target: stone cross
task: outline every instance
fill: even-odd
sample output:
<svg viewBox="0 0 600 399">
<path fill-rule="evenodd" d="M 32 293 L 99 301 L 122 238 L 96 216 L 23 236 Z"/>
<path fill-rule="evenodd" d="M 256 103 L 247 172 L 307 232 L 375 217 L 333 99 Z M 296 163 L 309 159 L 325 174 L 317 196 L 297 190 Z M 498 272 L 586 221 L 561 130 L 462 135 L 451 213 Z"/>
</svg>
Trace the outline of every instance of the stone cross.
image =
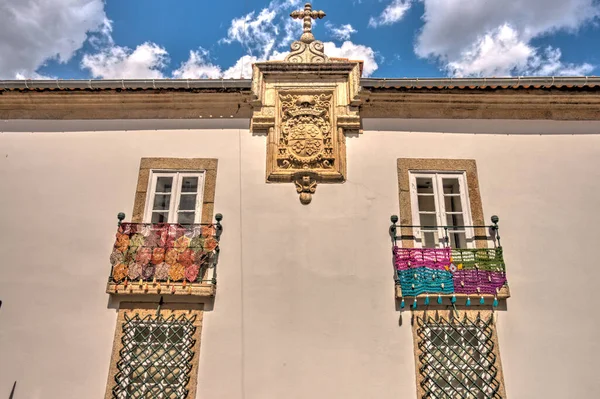
<svg viewBox="0 0 600 399">
<path fill-rule="evenodd" d="M 303 19 L 303 33 L 299 41 L 309 44 L 315 40 L 314 36 L 311 31 L 312 25 L 312 19 L 321 19 L 326 16 L 325 12 L 321 11 L 313 11 L 310 3 L 306 3 L 304 10 L 293 11 L 290 16 L 295 19 Z"/>
</svg>

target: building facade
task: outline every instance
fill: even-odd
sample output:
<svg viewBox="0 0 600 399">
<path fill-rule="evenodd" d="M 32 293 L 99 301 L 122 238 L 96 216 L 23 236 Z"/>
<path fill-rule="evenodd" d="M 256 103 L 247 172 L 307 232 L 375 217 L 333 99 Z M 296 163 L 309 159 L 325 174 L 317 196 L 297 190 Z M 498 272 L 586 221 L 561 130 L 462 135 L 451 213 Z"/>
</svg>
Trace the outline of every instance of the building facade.
<svg viewBox="0 0 600 399">
<path fill-rule="evenodd" d="M 328 58 L 312 35 L 309 25 L 285 61 L 255 64 L 253 80 L 0 81 L 0 165 L 2 234 L 0 280 L 0 394 L 14 398 L 383 398 L 593 398 L 600 389 L 596 373 L 600 356 L 595 291 L 600 272 L 593 260 L 600 193 L 600 78 L 360 79 L 361 62 Z"/>
</svg>

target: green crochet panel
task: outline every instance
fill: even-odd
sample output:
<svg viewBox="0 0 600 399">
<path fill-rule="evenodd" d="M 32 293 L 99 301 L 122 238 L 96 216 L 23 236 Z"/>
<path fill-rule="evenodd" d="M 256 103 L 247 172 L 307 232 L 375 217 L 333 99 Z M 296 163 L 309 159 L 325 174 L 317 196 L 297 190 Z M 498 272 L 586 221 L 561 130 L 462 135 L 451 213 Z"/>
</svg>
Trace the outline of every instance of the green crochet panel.
<svg viewBox="0 0 600 399">
<path fill-rule="evenodd" d="M 460 269 L 462 264 L 462 269 L 469 270 L 481 270 L 501 272 L 505 272 L 505 265 L 503 257 L 502 247 L 486 249 L 488 248 L 469 249 L 451 249 L 451 262 Z"/>
</svg>

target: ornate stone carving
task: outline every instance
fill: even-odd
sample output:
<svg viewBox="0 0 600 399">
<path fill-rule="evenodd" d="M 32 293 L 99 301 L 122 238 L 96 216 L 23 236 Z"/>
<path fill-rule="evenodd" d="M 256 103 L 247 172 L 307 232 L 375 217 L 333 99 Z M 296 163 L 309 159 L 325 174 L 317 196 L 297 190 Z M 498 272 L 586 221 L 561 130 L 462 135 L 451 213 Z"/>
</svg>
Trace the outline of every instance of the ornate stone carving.
<svg viewBox="0 0 600 399">
<path fill-rule="evenodd" d="M 298 41 L 296 41 L 291 44 L 291 51 L 285 59 L 286 62 L 303 63 L 321 63 L 329 61 L 329 58 L 324 53 L 324 44 L 319 41 L 314 41 L 308 44 Z"/>
<path fill-rule="evenodd" d="M 285 61 L 274 61 L 258 63 L 253 66 L 252 98 L 253 114 L 251 125 L 252 133 L 267 133 L 267 161 L 266 176 L 267 182 L 294 182 L 302 204 L 309 204 L 318 184 L 344 182 L 346 178 L 346 159 L 345 134 L 361 132 L 361 122 L 358 110 L 360 99 L 358 95 L 361 66 L 361 62 L 342 59 L 330 59 L 323 52 L 323 44 L 315 40 L 310 28 L 312 19 L 325 17 L 323 11 L 314 11 L 308 3 L 303 11 L 296 11 L 290 16 L 304 19 L 304 32 L 300 40 L 292 43 L 291 52 Z"/>
<path fill-rule="evenodd" d="M 299 194 L 300 202 L 305 205 L 309 204 L 312 200 L 312 194 L 314 194 L 316 190 L 317 182 L 315 176 L 309 173 L 304 174 L 300 173 L 296 175 L 294 182 L 296 185 L 296 189 Z"/>
<path fill-rule="evenodd" d="M 278 145 L 277 166 L 282 169 L 332 169 L 335 161 L 332 137 L 332 123 L 330 114 L 332 94 L 324 94 L 300 95 L 294 94 L 280 94 L 281 110 L 281 133 Z"/>
<path fill-rule="evenodd" d="M 293 11 L 290 16 L 295 19 L 303 19 L 303 33 L 299 41 L 296 41 L 291 44 L 291 52 L 285 59 L 286 62 L 301 63 L 319 63 L 328 62 L 329 58 L 324 53 L 324 44 L 320 41 L 316 41 L 312 32 L 312 19 L 321 19 L 327 15 L 322 11 L 313 11 L 310 3 L 306 3 L 304 10 Z"/>
</svg>

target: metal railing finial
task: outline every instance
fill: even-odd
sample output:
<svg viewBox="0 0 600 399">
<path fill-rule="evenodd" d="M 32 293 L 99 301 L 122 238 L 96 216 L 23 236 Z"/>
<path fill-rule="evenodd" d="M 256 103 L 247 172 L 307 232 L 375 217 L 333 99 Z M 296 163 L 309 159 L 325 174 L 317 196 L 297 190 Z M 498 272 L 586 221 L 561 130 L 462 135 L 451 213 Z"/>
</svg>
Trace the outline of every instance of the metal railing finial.
<svg viewBox="0 0 600 399">
<path fill-rule="evenodd" d="M 493 225 L 491 228 L 494 232 L 494 234 L 498 244 L 498 247 L 501 247 L 499 231 L 498 222 L 499 222 L 499 218 L 497 215 L 493 215 L 491 218 Z"/>
</svg>

